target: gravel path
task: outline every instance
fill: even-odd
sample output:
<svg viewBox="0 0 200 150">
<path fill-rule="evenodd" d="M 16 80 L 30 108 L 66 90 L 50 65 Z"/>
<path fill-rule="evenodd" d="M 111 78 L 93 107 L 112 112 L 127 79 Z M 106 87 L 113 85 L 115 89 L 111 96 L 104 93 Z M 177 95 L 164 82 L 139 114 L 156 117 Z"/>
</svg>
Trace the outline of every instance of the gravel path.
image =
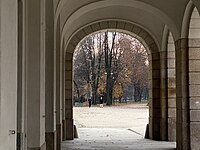
<svg viewBox="0 0 200 150">
<path fill-rule="evenodd" d="M 148 116 L 149 110 L 147 106 L 146 108 L 146 104 L 139 104 L 135 105 L 125 105 L 121 106 L 109 107 L 107 106 L 103 108 L 95 107 L 87 108 L 89 107 L 74 107 L 74 116 L 75 124 L 76 124 L 78 128 L 123 128 L 135 130 L 141 134 L 144 135 L 146 127 L 146 125 L 148 122 Z"/>
</svg>

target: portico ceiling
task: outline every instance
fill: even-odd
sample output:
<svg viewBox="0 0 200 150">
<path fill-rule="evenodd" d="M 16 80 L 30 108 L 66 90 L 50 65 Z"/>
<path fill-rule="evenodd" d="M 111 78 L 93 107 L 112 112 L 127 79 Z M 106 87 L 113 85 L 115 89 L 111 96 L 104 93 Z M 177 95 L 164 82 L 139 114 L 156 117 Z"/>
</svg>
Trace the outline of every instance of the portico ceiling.
<svg viewBox="0 0 200 150">
<path fill-rule="evenodd" d="M 56 7 L 55 10 L 55 19 L 57 20 L 60 15 L 60 23 L 62 38 L 64 38 L 66 43 L 71 36 L 77 31 L 87 25 L 100 20 L 125 20 L 136 24 L 140 26 L 149 32 L 152 36 L 156 38 L 157 42 L 161 45 L 163 29 L 166 24 L 172 33 L 175 40 L 179 38 L 181 33 L 183 16 L 187 5 L 190 0 L 59 0 L 55 0 L 54 3 Z M 195 4 L 200 2 L 198 0 L 194 0 Z"/>
</svg>

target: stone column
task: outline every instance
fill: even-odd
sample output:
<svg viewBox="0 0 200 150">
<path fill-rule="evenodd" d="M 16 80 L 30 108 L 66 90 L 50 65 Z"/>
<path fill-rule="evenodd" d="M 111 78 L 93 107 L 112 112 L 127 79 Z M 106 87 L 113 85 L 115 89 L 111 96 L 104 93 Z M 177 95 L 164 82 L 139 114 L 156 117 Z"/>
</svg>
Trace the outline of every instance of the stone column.
<svg viewBox="0 0 200 150">
<path fill-rule="evenodd" d="M 61 62 L 62 58 L 61 60 L 62 55 L 61 57 L 60 40 L 60 20 L 58 19 L 56 34 L 55 33 L 56 37 L 56 40 L 55 38 L 56 44 L 55 48 L 56 52 L 56 123 L 57 139 L 57 150 L 59 150 L 61 149 L 62 135 L 62 106 L 61 91 L 62 87 L 61 89 Z"/>
<path fill-rule="evenodd" d="M 26 106 L 26 97 L 25 99 L 26 93 L 25 87 L 26 85 L 26 67 L 25 63 L 26 59 L 25 40 L 26 39 L 25 34 L 25 8 L 26 4 L 24 0 L 20 0 L 19 2 L 18 0 L 18 93 L 17 112 L 17 150 L 24 150 L 26 146 L 27 148 L 26 129 L 26 115 L 27 111 Z"/>
<path fill-rule="evenodd" d="M 177 116 L 177 130 L 176 135 L 177 149 L 180 150 L 186 150 L 190 149 L 190 124 L 189 105 L 189 77 L 188 70 L 189 72 L 188 51 L 188 39 L 181 39 L 175 42 L 176 50 L 176 96 Z"/>
<path fill-rule="evenodd" d="M 159 52 L 152 52 L 151 55 L 152 55 L 150 60 L 150 73 L 149 77 L 150 77 L 149 83 L 150 81 L 149 92 L 149 112 L 150 110 L 149 117 L 149 135 L 150 139 L 159 140 L 161 140 L 161 109 L 160 92 L 160 56 Z M 154 48 L 153 48 L 150 50 L 154 50 Z"/>
<path fill-rule="evenodd" d="M 176 76 L 175 69 L 175 44 L 172 36 L 170 32 L 168 40 L 167 57 L 167 93 L 168 111 L 168 141 L 176 141 L 176 79 L 175 74 Z"/>
<path fill-rule="evenodd" d="M 176 95 L 175 82 L 175 45 L 171 33 L 168 33 L 164 35 L 162 49 L 160 53 L 161 61 L 161 109 L 161 116 L 162 120 L 161 121 L 161 140 L 171 141 L 175 141 L 176 134 L 176 101 L 175 97 L 176 99 L 175 93 Z"/>
<path fill-rule="evenodd" d="M 46 150 L 45 135 L 45 0 L 27 0 L 27 12 L 26 21 L 27 28 L 26 32 L 27 36 L 26 42 L 27 57 L 26 61 L 27 75 L 27 86 L 26 84 L 27 90 L 27 138 L 28 150 Z"/>
<path fill-rule="evenodd" d="M 73 114 L 73 106 L 72 89 L 73 89 L 72 86 L 73 85 L 72 82 L 73 78 L 72 80 L 72 66 L 73 54 L 71 53 L 66 53 L 65 64 L 65 110 L 66 126 L 66 140 L 73 140 L 74 138 L 74 131 Z"/>
<path fill-rule="evenodd" d="M 1 0 L 0 3 L 0 44 L 0 56 L 1 54 L 0 61 L 0 98 L 0 149 L 3 150 L 12 150 L 16 149 L 17 133 L 17 79 L 17 75 L 18 69 L 17 71 L 18 58 L 17 54 L 18 46 L 17 47 L 18 30 L 17 25 L 18 25 L 17 21 L 18 15 L 18 5 L 16 0 Z"/>
<path fill-rule="evenodd" d="M 164 49 L 160 52 L 161 62 L 161 88 L 160 86 L 161 92 L 160 90 L 161 98 L 161 140 L 167 140 L 167 117 L 168 119 L 167 112 L 167 101 L 168 103 L 167 98 L 168 98 L 167 95 L 167 89 L 168 91 L 167 82 L 167 53 L 166 49 Z"/>
<path fill-rule="evenodd" d="M 62 59 L 61 62 L 61 93 L 62 109 L 62 139 L 63 141 L 66 140 L 66 125 L 65 110 L 65 54 L 64 45 L 63 43 L 61 50 L 62 55 L 60 56 L 62 56 L 61 59 Z"/>
<path fill-rule="evenodd" d="M 56 140 L 57 142 L 56 133 L 56 91 L 55 93 L 56 88 L 56 84 L 55 80 L 56 76 L 56 66 L 54 63 L 56 55 L 55 51 L 54 50 L 54 20 L 53 1 L 51 0 L 46 0 L 46 14 L 45 12 L 46 20 L 46 69 L 45 76 L 46 74 L 45 89 L 45 109 L 46 119 L 45 117 L 46 125 L 45 124 L 46 132 L 46 146 L 47 150 L 56 150 Z"/>
</svg>

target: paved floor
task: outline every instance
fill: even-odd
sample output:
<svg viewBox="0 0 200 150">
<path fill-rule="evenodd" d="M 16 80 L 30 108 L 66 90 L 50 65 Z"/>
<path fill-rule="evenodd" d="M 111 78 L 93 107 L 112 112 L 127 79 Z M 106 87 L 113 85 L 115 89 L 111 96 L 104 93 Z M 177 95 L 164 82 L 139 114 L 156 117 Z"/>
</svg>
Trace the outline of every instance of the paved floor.
<svg viewBox="0 0 200 150">
<path fill-rule="evenodd" d="M 63 142 L 62 146 L 62 150 L 168 150 L 175 149 L 175 142 L 161 142 L 144 139 L 145 129 L 148 122 L 148 107 L 144 104 L 139 104 L 137 105 L 127 105 L 115 107 L 106 107 L 102 108 L 96 107 L 89 108 L 85 107 L 74 107 L 74 117 L 75 123 L 77 127 L 79 138 L 72 141 L 67 141 Z"/>
</svg>

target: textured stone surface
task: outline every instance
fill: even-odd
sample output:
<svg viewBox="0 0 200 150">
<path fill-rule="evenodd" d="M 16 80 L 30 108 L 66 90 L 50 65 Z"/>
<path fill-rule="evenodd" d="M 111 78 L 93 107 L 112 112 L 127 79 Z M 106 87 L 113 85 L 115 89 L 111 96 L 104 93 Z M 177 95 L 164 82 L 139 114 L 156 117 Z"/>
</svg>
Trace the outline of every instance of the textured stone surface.
<svg viewBox="0 0 200 150">
<path fill-rule="evenodd" d="M 56 142 L 57 142 L 56 138 L 57 138 L 56 134 L 56 130 L 55 132 L 51 132 L 45 133 L 46 148 L 48 150 L 56 150 L 56 146 L 57 146 Z"/>
<path fill-rule="evenodd" d="M 169 97 L 176 97 L 176 89 L 174 88 L 168 88 L 168 93 Z"/>
<path fill-rule="evenodd" d="M 191 97 L 196 96 L 194 97 L 199 96 L 200 96 L 200 92 L 199 88 L 200 90 L 200 85 L 191 85 L 189 86 L 190 90 L 190 95 Z"/>
<path fill-rule="evenodd" d="M 174 117 L 175 119 L 176 115 L 176 108 L 169 108 L 168 111 L 168 116 L 170 117 Z"/>
<path fill-rule="evenodd" d="M 73 111 L 70 109 L 66 109 L 65 112 L 65 117 L 70 119 L 71 118 L 73 117 Z"/>
<path fill-rule="evenodd" d="M 126 23 L 125 28 L 125 30 L 132 31 L 132 30 L 134 26 L 132 24 L 128 23 Z"/>
<path fill-rule="evenodd" d="M 65 99 L 65 109 L 73 110 L 72 109 L 73 104 L 72 103 L 72 99 Z"/>
<path fill-rule="evenodd" d="M 198 48 L 200 47 L 200 39 L 198 38 L 194 38 L 196 39 L 190 39 L 189 42 L 189 47 L 193 47 Z"/>
<path fill-rule="evenodd" d="M 66 118 L 66 128 L 67 126 L 66 131 L 66 140 L 73 140 L 74 138 L 74 124 L 73 119 L 70 119 Z"/>
<path fill-rule="evenodd" d="M 86 107 L 74 107 L 74 115 L 75 123 L 77 126 L 79 137 L 73 141 L 66 141 L 62 143 L 62 150 L 66 150 L 70 149 L 71 150 L 76 149 L 85 150 L 94 149 L 121 150 L 128 149 L 126 150 L 149 149 L 153 150 L 157 149 L 161 150 L 164 149 L 166 150 L 171 149 L 175 149 L 176 146 L 175 143 L 167 142 L 160 142 L 144 139 L 146 125 L 148 122 L 148 107 L 143 104 L 141 108 L 139 104 L 136 106 L 131 105 L 122 107 L 121 106 L 113 107 L 106 107 L 106 106 L 102 109 L 98 107 L 94 107 L 94 106 L 90 108 Z M 161 129 L 157 127 L 158 131 Z"/>
<path fill-rule="evenodd" d="M 199 71 L 200 71 L 200 60 L 190 60 L 189 63 L 189 71 L 196 71 L 194 72 Z"/>
<path fill-rule="evenodd" d="M 108 22 L 100 22 L 99 25 L 100 23 L 100 28 L 103 29 L 108 29 L 109 25 L 108 27 Z"/>
<path fill-rule="evenodd" d="M 200 123 L 199 122 L 197 123 L 191 123 L 190 127 L 190 131 L 191 137 L 190 135 L 191 141 L 191 149 L 194 150 L 199 150 L 200 148 Z"/>
<path fill-rule="evenodd" d="M 62 120 L 62 134 L 63 132 L 62 136 L 62 140 L 66 140 L 66 120 Z"/>
<path fill-rule="evenodd" d="M 57 136 L 56 141 L 57 139 L 56 143 L 56 147 L 57 149 L 55 150 L 60 150 L 61 148 L 62 137 L 61 128 L 62 127 L 61 124 L 57 124 L 56 127 L 56 131 L 57 135 L 55 136 Z"/>
<path fill-rule="evenodd" d="M 198 97 L 194 98 L 190 98 L 190 109 L 200 109 L 200 97 L 196 98 Z"/>
<path fill-rule="evenodd" d="M 89 34 L 93 32 L 91 26 L 86 26 L 88 27 L 84 28 L 84 32 L 87 34 Z"/>
<path fill-rule="evenodd" d="M 71 90 L 72 88 L 72 81 L 68 81 L 70 80 L 66 81 L 65 82 L 65 89 L 67 90 Z"/>
<path fill-rule="evenodd" d="M 75 35 L 80 39 L 81 39 L 85 37 L 86 35 L 84 31 L 82 30 L 81 30 Z"/>
<path fill-rule="evenodd" d="M 66 60 L 72 60 L 73 56 L 73 54 L 71 53 L 66 52 L 65 59 Z"/>
<path fill-rule="evenodd" d="M 72 69 L 72 61 L 68 60 L 66 60 L 65 63 L 65 70 L 67 71 L 71 71 Z"/>
<path fill-rule="evenodd" d="M 67 50 L 68 53 L 73 53 L 75 49 L 75 47 L 72 43 L 68 45 Z"/>
<path fill-rule="evenodd" d="M 168 107 L 170 107 L 175 108 L 176 106 L 176 99 L 168 99 Z"/>
<path fill-rule="evenodd" d="M 65 71 L 65 80 L 71 80 L 72 78 L 72 71 L 71 70 L 69 71 Z"/>
<path fill-rule="evenodd" d="M 168 140 L 171 141 L 175 142 L 176 140 L 176 118 L 168 118 Z"/>
<path fill-rule="evenodd" d="M 187 45 L 188 39 L 181 39 L 175 42 L 176 48 L 176 66 L 177 70 L 176 71 L 177 87 L 176 91 L 177 95 L 177 120 L 177 148 L 181 150 L 182 149 L 189 149 L 190 147 L 190 143 L 189 145 L 190 140 L 189 133 L 189 110 L 188 112 L 189 106 L 189 92 L 188 87 L 189 82 L 188 71 L 188 43 Z"/>
<path fill-rule="evenodd" d="M 100 25 L 98 24 L 93 24 L 91 27 L 93 31 L 97 31 L 100 30 Z"/>
<path fill-rule="evenodd" d="M 72 90 L 65 90 L 65 100 L 71 100 L 72 98 Z"/>
<path fill-rule="evenodd" d="M 24 134 L 22 133 L 17 133 L 17 150 L 20 150 L 22 148 L 24 141 Z"/>
<path fill-rule="evenodd" d="M 168 67 L 170 68 L 174 68 L 175 66 L 175 59 L 173 58 L 169 59 L 171 58 L 168 58 Z"/>
<path fill-rule="evenodd" d="M 190 113 L 190 121 L 195 121 L 196 122 L 200 121 L 200 110 L 191 110 Z"/>
<path fill-rule="evenodd" d="M 66 141 L 62 143 L 62 150 L 78 150 L 76 149 L 83 150 L 175 150 L 176 145 L 175 142 L 162 142 L 145 139 L 140 135 L 136 133 L 135 132 L 134 130 L 130 130 L 122 128 L 116 128 L 118 129 L 110 128 L 82 128 L 78 129 L 78 131 L 80 133 L 80 137 L 72 141 Z"/>
<path fill-rule="evenodd" d="M 80 39 L 76 36 L 74 36 L 71 40 L 70 42 L 74 45 L 77 45 L 79 43 Z"/>
<path fill-rule="evenodd" d="M 189 83 L 192 84 L 200 84 L 200 72 L 191 72 L 189 75 Z"/>
<path fill-rule="evenodd" d="M 200 52 L 199 54 L 200 48 L 190 48 L 189 53 L 189 59 L 199 59 L 200 57 Z"/>
<path fill-rule="evenodd" d="M 168 54 L 168 58 L 175 58 L 175 52 L 173 51 L 169 51 Z M 173 46 L 173 48 L 174 48 L 174 47 Z"/>
<path fill-rule="evenodd" d="M 47 150 L 46 147 L 46 143 L 44 143 L 44 145 L 43 143 L 41 147 L 37 147 L 29 148 L 28 146 L 27 150 Z"/>
</svg>

